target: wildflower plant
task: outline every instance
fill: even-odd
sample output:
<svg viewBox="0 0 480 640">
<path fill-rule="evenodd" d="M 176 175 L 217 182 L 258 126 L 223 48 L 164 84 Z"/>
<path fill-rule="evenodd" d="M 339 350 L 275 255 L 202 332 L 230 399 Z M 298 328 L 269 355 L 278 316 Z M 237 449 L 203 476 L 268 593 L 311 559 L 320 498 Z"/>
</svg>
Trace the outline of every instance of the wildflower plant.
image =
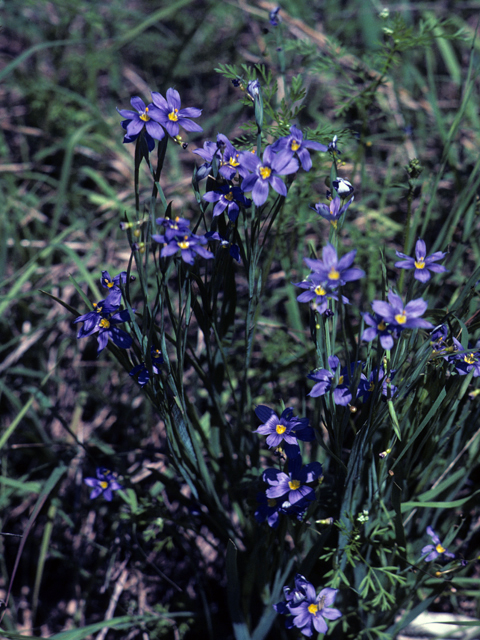
<svg viewBox="0 0 480 640">
<path fill-rule="evenodd" d="M 480 267 L 468 274 L 448 299 L 415 289 L 430 280 L 430 271 L 446 279 L 446 268 L 436 263 L 447 255 L 439 250 L 427 256 L 425 242 L 417 240 L 414 259 L 401 252 L 397 264 L 382 255 L 377 244 L 364 251 L 351 221 L 363 208 L 358 175 L 339 176 L 340 160 L 352 153 L 340 130 L 300 127 L 297 103 L 306 96 L 301 76 L 290 79 L 278 58 L 286 99 L 277 100 L 277 81 L 266 67 L 220 68 L 252 119 L 234 145 L 224 133 L 211 140 L 201 140 L 203 106 L 182 108 L 181 88 L 152 87 L 150 104 L 133 96 L 132 110 L 119 110 L 118 138 L 135 145 L 133 203 L 118 222 L 129 254 L 124 270 L 114 277 L 100 264 L 103 301 L 74 282 L 87 307 L 76 311 L 77 339 L 95 337 L 102 367 L 111 356 L 125 371 L 121 384 L 148 403 L 165 464 L 152 464 L 154 453 L 137 446 L 122 458 L 111 445 L 105 447 L 121 477 L 97 463 L 96 477 L 85 477 L 92 501 L 101 496 L 120 507 L 122 544 L 161 576 L 162 544 L 156 530 L 166 521 L 174 524 L 183 557 L 191 553 L 195 587 L 177 597 L 194 599 L 192 619 L 213 637 L 270 638 L 286 633 L 353 638 L 392 638 L 448 588 L 445 578 L 430 572 L 427 562 L 452 557 L 429 524 L 440 512 L 461 530 L 463 507 L 474 507 L 460 462 L 479 433 L 475 424 L 480 412 L 468 394 L 477 390 L 480 367 L 475 341 L 478 327 L 471 308 Z M 196 140 L 191 198 L 166 197 L 169 168 L 178 161 L 180 127 Z M 212 575 L 221 587 L 222 616 L 229 619 L 217 634 L 209 603 Z M 331 187 L 331 203 L 307 207 L 319 195 L 312 190 L 314 179 Z M 356 105 L 367 110 L 385 75 L 380 74 L 371 94 L 359 94 Z M 452 562 L 453 579 L 467 580 L 469 567 Z M 284 26 L 277 8 L 268 19 L 277 34 Z M 402 270 L 413 268 L 415 281 L 404 292 Z M 405 220 L 405 236 L 410 233 L 412 210 Z M 390 43 L 385 53 L 388 61 L 398 45 Z M 100 453 L 87 443 L 84 447 L 93 458 Z M 150 494 L 143 470 L 152 475 Z M 411 171 L 405 189 L 413 194 Z M 436 331 L 433 323 L 454 329 Z M 141 467 L 140 480 L 129 477 Z M 424 547 L 426 530 L 433 542 Z M 449 527 L 437 524 L 442 536 Z"/>
</svg>

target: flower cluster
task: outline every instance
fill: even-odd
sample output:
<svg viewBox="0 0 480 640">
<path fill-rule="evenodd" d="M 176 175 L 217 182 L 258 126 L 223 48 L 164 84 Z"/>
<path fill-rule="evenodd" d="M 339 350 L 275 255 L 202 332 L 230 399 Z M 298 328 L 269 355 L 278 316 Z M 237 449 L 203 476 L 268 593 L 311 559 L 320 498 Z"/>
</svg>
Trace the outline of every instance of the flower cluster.
<svg viewBox="0 0 480 640">
<path fill-rule="evenodd" d="M 297 627 L 304 636 L 311 637 L 314 632 L 325 634 L 328 629 L 326 620 L 335 621 L 343 615 L 340 611 L 332 607 L 334 603 L 338 590 L 330 588 L 324 588 L 317 595 L 315 587 L 303 576 L 298 573 L 295 577 L 295 586 L 293 590 L 285 586 L 284 593 L 285 600 L 273 605 L 277 613 L 288 616 L 285 622 L 286 629 Z"/>
<path fill-rule="evenodd" d="M 131 336 L 116 325 L 127 322 L 130 318 L 128 310 L 118 311 L 121 300 L 121 294 L 120 283 L 126 284 L 127 272 L 122 272 L 112 279 L 107 271 L 103 271 L 101 280 L 100 280 L 102 287 L 109 290 L 109 294 L 105 299 L 93 304 L 94 310 L 78 317 L 72 322 L 76 323 L 83 322 L 83 326 L 78 330 L 77 339 L 90 336 L 96 333 L 98 342 L 97 355 L 107 346 L 109 338 L 113 341 L 115 345 L 121 348 L 130 348 L 133 342 Z M 136 278 L 131 276 L 131 280 Z"/>
<path fill-rule="evenodd" d="M 329 356 L 328 361 L 330 369 L 319 369 L 310 373 L 307 377 L 316 383 L 308 395 L 312 397 L 318 397 L 324 395 L 329 391 L 333 391 L 333 398 L 336 405 L 348 406 L 354 397 L 351 390 L 351 383 L 355 375 L 355 370 L 358 365 L 361 369 L 361 363 L 352 364 L 349 373 L 346 367 L 339 369 L 340 362 L 337 356 Z M 360 374 L 366 384 L 367 380 L 364 374 Z M 360 387 L 357 391 L 357 396 L 360 392 Z"/>
<path fill-rule="evenodd" d="M 301 302 L 311 302 L 311 306 L 321 314 L 327 312 L 329 299 L 338 300 L 337 288 L 349 282 L 359 279 L 365 275 L 364 271 L 352 266 L 356 253 L 356 249 L 349 252 L 339 259 L 335 248 L 331 243 L 327 243 L 322 252 L 323 260 L 305 258 L 304 261 L 311 270 L 309 277 L 294 285 L 307 290 L 296 298 Z M 349 304 L 348 298 L 342 296 L 343 304 Z"/>
<path fill-rule="evenodd" d="M 156 220 L 157 224 L 163 226 L 165 230 L 165 234 L 152 234 L 152 239 L 156 242 L 163 245 L 161 252 L 161 257 L 167 257 L 176 254 L 180 249 L 182 260 L 190 265 L 194 265 L 195 256 L 198 255 L 206 259 L 213 259 L 214 255 L 204 246 L 209 242 L 206 237 L 193 234 L 189 227 L 190 222 L 183 218 L 178 217 L 174 219 L 166 218 L 159 218 Z"/>
<path fill-rule="evenodd" d="M 460 375 L 466 375 L 472 372 L 473 377 L 480 377 L 480 355 L 478 351 L 480 348 L 480 340 L 476 342 L 475 351 L 469 349 L 465 349 L 459 341 L 453 336 L 452 340 L 455 351 L 451 355 L 445 356 L 446 360 L 450 363 L 455 363 L 455 371 Z"/>
<path fill-rule="evenodd" d="M 108 469 L 103 467 L 96 468 L 96 478 L 90 477 L 84 478 L 84 483 L 93 488 L 90 494 L 90 499 L 93 500 L 103 493 L 103 495 L 107 501 L 111 501 L 113 497 L 113 492 L 124 488 L 116 481 L 116 477 L 114 473 Z"/>
<path fill-rule="evenodd" d="M 264 423 L 253 432 L 267 436 L 266 443 L 270 448 L 274 448 L 278 451 L 284 451 L 288 460 L 288 472 L 281 471 L 273 468 L 266 469 L 261 479 L 269 486 L 265 493 L 260 493 L 256 496 L 259 506 L 255 514 L 256 520 L 261 523 L 267 520 L 268 525 L 274 529 L 279 524 L 279 514 L 294 515 L 301 520 L 310 502 L 315 499 L 315 490 L 307 484 L 320 478 L 322 474 L 322 467 L 320 463 L 314 462 L 303 466 L 298 441 L 312 441 L 316 438 L 313 429 L 309 426 L 307 418 L 299 418 L 293 415 L 293 408 L 288 408 L 283 411 L 280 417 L 270 408 L 260 404 L 255 410 L 256 415 Z"/>
<path fill-rule="evenodd" d="M 137 376 L 137 380 L 140 387 L 145 386 L 148 382 L 150 378 L 149 371 L 145 362 L 141 362 L 132 369 L 128 374 L 133 377 Z M 152 370 L 156 375 L 160 374 L 160 366 L 164 361 L 163 357 L 159 349 L 157 349 L 151 345 L 150 354 Z"/>
<path fill-rule="evenodd" d="M 428 305 L 422 298 L 408 302 L 404 307 L 401 297 L 391 291 L 387 294 L 389 302 L 377 300 L 372 302 L 372 308 L 375 314 L 374 316 L 368 313 L 363 314 L 365 322 L 369 327 L 365 329 L 362 335 L 362 340 L 371 341 L 378 336 L 383 349 L 388 350 L 392 349 L 394 345 L 394 340 L 398 338 L 401 332 L 405 329 L 421 328 L 428 329 L 433 329 L 433 324 L 419 317 L 425 313 Z"/>
<path fill-rule="evenodd" d="M 143 131 L 150 152 L 154 150 L 155 140 L 163 140 L 166 131 L 172 138 L 178 137 L 180 125 L 186 130 L 199 132 L 203 130 L 200 126 L 189 119 L 201 116 L 202 110 L 195 108 L 188 108 L 180 109 L 181 101 L 179 92 L 172 88 L 168 88 L 165 99 L 160 93 L 152 92 L 152 102 L 147 106 L 140 97 L 132 97 L 131 104 L 136 111 L 116 109 L 120 115 L 126 119 L 121 124 L 126 133 L 124 143 L 134 142 Z"/>
</svg>

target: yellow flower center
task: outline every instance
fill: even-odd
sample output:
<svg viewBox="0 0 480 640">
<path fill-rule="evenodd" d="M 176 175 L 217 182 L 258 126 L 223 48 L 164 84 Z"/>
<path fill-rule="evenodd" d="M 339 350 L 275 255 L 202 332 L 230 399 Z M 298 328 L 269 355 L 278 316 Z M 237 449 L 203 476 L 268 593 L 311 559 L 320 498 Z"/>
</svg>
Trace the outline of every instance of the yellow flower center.
<svg viewBox="0 0 480 640">
<path fill-rule="evenodd" d="M 100 481 L 100 485 L 102 489 L 106 489 L 108 486 L 108 482 L 106 481 Z"/>
<path fill-rule="evenodd" d="M 339 378 L 339 382 L 337 383 L 342 384 L 343 384 L 344 378 L 344 377 L 342 374 Z"/>
<path fill-rule="evenodd" d="M 114 283 L 109 281 L 108 281 L 105 277 L 104 282 L 108 288 L 112 288 L 114 285 Z"/>
<path fill-rule="evenodd" d="M 380 331 L 384 331 L 386 329 L 386 325 L 383 319 L 382 319 L 380 323 L 377 325 L 377 329 Z"/>
<path fill-rule="evenodd" d="M 315 288 L 314 292 L 315 290 L 316 295 L 323 296 L 326 294 L 326 290 L 321 286 L 323 285 L 319 285 Z"/>
<path fill-rule="evenodd" d="M 288 484 L 290 489 L 293 490 L 297 490 L 301 485 L 300 481 L 298 480 L 290 480 Z"/>
<path fill-rule="evenodd" d="M 313 615 L 316 616 L 319 606 L 316 604 L 313 603 L 308 606 L 308 612 Z"/>
<path fill-rule="evenodd" d="M 110 321 L 105 318 L 104 318 L 99 322 L 100 327 L 107 329 L 110 327 Z"/>
<path fill-rule="evenodd" d="M 424 269 L 425 267 L 425 262 L 424 258 L 420 258 L 416 260 L 414 264 L 417 269 Z"/>
<path fill-rule="evenodd" d="M 437 544 L 439 545 L 436 545 L 436 551 L 441 554 L 442 552 L 443 554 L 446 550 L 441 544 Z"/>
<path fill-rule="evenodd" d="M 395 315 L 395 319 L 398 324 L 404 324 L 407 320 L 407 316 L 405 312 L 405 310 L 403 310 L 402 313 Z"/>
<path fill-rule="evenodd" d="M 259 168 L 259 171 L 261 176 L 264 180 L 270 177 L 272 171 L 271 168 L 263 166 Z"/>
<path fill-rule="evenodd" d="M 477 361 L 476 360 L 473 354 L 466 354 L 468 355 L 464 356 L 464 361 L 468 364 L 473 364 Z"/>
<path fill-rule="evenodd" d="M 229 165 L 233 167 L 236 167 L 240 165 L 240 164 L 238 160 L 238 154 L 235 155 L 237 156 L 229 158 Z"/>
<path fill-rule="evenodd" d="M 153 355 L 154 360 L 155 359 L 159 359 L 161 356 L 161 354 L 160 350 L 156 349 Z"/>
<path fill-rule="evenodd" d="M 229 201 L 233 201 L 234 198 L 233 193 L 234 192 L 230 192 L 224 195 L 225 199 Z"/>
<path fill-rule="evenodd" d="M 282 435 L 286 430 L 286 426 L 279 424 L 277 424 L 276 427 L 276 432 L 278 435 Z"/>
<path fill-rule="evenodd" d="M 150 118 L 147 113 L 149 109 L 146 106 L 145 112 L 141 115 L 139 116 L 142 121 L 147 122 L 151 119 Z"/>
<path fill-rule="evenodd" d="M 187 240 L 188 236 L 185 236 L 183 241 L 177 243 L 179 248 L 183 250 L 184 249 L 188 249 L 190 243 Z"/>
<path fill-rule="evenodd" d="M 293 140 L 291 144 L 291 150 L 293 151 L 297 151 L 300 147 L 301 145 L 295 140 Z"/>
<path fill-rule="evenodd" d="M 329 275 L 329 279 L 333 280 L 337 280 L 340 278 L 340 274 L 333 266 L 330 270 Z"/>
<path fill-rule="evenodd" d="M 173 111 L 168 114 L 169 121 L 170 120 L 175 122 L 178 121 L 178 109 L 175 108 Z"/>
</svg>

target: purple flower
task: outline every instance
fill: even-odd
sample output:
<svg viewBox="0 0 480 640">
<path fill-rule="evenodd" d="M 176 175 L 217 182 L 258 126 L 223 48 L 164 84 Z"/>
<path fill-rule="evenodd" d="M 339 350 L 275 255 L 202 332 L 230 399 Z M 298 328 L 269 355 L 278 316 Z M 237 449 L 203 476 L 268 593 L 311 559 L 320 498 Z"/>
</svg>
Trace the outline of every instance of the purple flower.
<svg viewBox="0 0 480 640">
<path fill-rule="evenodd" d="M 238 245 L 230 242 L 222 236 L 217 232 L 210 231 L 205 234 L 205 236 L 209 241 L 214 240 L 218 240 L 222 249 L 228 248 L 231 256 L 235 260 L 240 263 L 240 250 Z"/>
<path fill-rule="evenodd" d="M 400 333 L 398 329 L 387 326 L 383 318 L 378 314 L 372 315 L 368 313 L 364 313 L 363 316 L 365 323 L 370 326 L 362 332 L 362 340 L 370 342 L 378 336 L 380 337 L 380 342 L 383 349 L 390 350 L 394 347 L 394 338 L 397 339 Z"/>
<path fill-rule="evenodd" d="M 303 139 L 303 132 L 294 125 L 290 129 L 290 135 L 277 140 L 272 146 L 272 150 L 276 152 L 286 151 L 292 155 L 295 153 L 300 161 L 303 170 L 308 172 L 312 166 L 312 161 L 308 149 L 318 150 L 323 152 L 327 151 L 327 147 L 320 143 Z"/>
<path fill-rule="evenodd" d="M 332 290 L 330 286 L 319 274 L 311 273 L 304 281 L 297 283 L 292 283 L 296 286 L 307 290 L 296 297 L 299 302 L 311 302 L 311 308 L 321 314 L 325 313 L 328 309 L 328 301 L 331 299 L 338 301 L 338 296 Z M 350 304 L 349 299 L 342 295 L 342 300 L 343 304 Z"/>
<path fill-rule="evenodd" d="M 271 409 L 264 405 L 258 405 L 255 410 L 256 417 L 265 422 L 253 432 L 268 436 L 265 443 L 271 448 L 276 448 L 283 444 L 287 457 L 291 458 L 299 455 L 299 451 L 297 439 L 304 441 L 313 441 L 315 438 L 314 430 L 308 425 L 308 418 L 300 418 L 293 416 L 293 408 L 288 408 L 283 411 L 280 417 Z"/>
<path fill-rule="evenodd" d="M 445 324 L 441 324 L 434 328 L 430 335 L 431 344 L 434 354 L 437 354 L 446 350 L 446 339 L 448 335 L 448 326 Z"/>
<path fill-rule="evenodd" d="M 154 120 L 164 127 L 170 136 L 174 137 L 178 136 L 180 125 L 187 131 L 204 131 L 201 127 L 190 119 L 188 119 L 201 116 L 202 110 L 195 108 L 190 108 L 180 109 L 181 101 L 179 92 L 172 88 L 168 88 L 166 95 L 166 100 L 159 92 L 152 92 L 152 97 L 153 105 L 149 111 L 149 116 Z"/>
<path fill-rule="evenodd" d="M 140 386 L 141 387 L 145 386 L 148 382 L 150 378 L 148 369 L 144 361 L 135 366 L 128 374 L 133 377 L 138 375 L 137 381 Z M 151 359 L 152 369 L 155 374 L 160 374 L 160 370 L 159 366 L 164 362 L 163 357 L 159 349 L 154 348 L 156 347 L 151 346 L 150 355 Z"/>
<path fill-rule="evenodd" d="M 396 250 L 396 255 L 404 260 L 395 263 L 395 266 L 404 269 L 415 269 L 414 278 L 423 283 L 426 283 L 431 277 L 430 271 L 435 273 L 439 273 L 447 271 L 444 266 L 435 264 L 435 262 L 444 258 L 447 254 L 443 252 L 435 252 L 430 256 L 426 257 L 426 246 L 424 240 L 418 239 L 416 243 L 415 250 L 416 258 L 410 257 Z"/>
<path fill-rule="evenodd" d="M 104 467 L 96 468 L 96 478 L 88 477 L 84 479 L 85 484 L 94 488 L 90 494 L 90 499 L 92 500 L 96 498 L 102 493 L 107 501 L 111 501 L 113 497 L 113 491 L 119 490 L 123 488 L 116 480 L 113 472 Z"/>
<path fill-rule="evenodd" d="M 454 353 L 446 357 L 448 362 L 454 362 L 456 366 L 455 367 L 456 372 L 460 375 L 466 375 L 473 371 L 473 377 L 480 377 L 480 365 L 479 354 L 477 353 L 468 352 L 454 336 L 452 339 L 455 349 Z M 480 346 L 479 341 L 476 346 L 477 350 Z"/>
<path fill-rule="evenodd" d="M 110 292 L 105 301 L 114 306 L 119 307 L 121 300 L 121 294 L 120 283 L 126 284 L 127 278 L 127 272 L 124 271 L 112 278 L 111 277 L 108 271 L 102 271 L 102 276 L 100 280 L 101 286 L 109 290 Z M 130 281 L 134 281 L 136 279 L 134 276 L 130 276 Z"/>
<path fill-rule="evenodd" d="M 96 306 L 102 311 L 92 311 L 75 319 L 73 323 L 84 322 L 83 326 L 78 330 L 77 339 L 83 338 L 98 333 L 97 339 L 98 343 L 97 354 L 99 354 L 107 345 L 109 337 L 113 341 L 115 345 L 121 348 L 127 348 L 131 347 L 133 341 L 131 336 L 116 326 L 118 324 L 127 322 L 130 318 L 128 309 L 112 314 L 106 306 L 107 300 L 99 302 Z"/>
<path fill-rule="evenodd" d="M 322 473 L 322 465 L 318 462 L 313 462 L 303 466 L 301 456 L 297 456 L 288 460 L 288 474 L 273 468 L 266 469 L 263 475 L 263 480 L 271 487 L 266 492 L 266 497 L 269 498 L 288 500 L 291 506 L 295 506 L 296 502 L 311 501 L 315 499 L 315 490 L 306 484 L 312 482 L 320 477 Z"/>
<path fill-rule="evenodd" d="M 256 521 L 260 524 L 266 521 L 271 528 L 276 528 L 279 523 L 279 512 L 282 504 L 279 500 L 271 498 L 270 499 L 266 497 L 265 493 L 259 492 L 257 496 L 258 507 L 254 514 Z"/>
<path fill-rule="evenodd" d="M 420 298 L 409 302 L 404 306 L 401 297 L 391 291 L 388 294 L 389 303 L 384 301 L 376 300 L 372 302 L 372 307 L 375 313 L 379 315 L 391 328 L 395 328 L 401 330 L 408 328 L 419 328 L 432 329 L 433 325 L 429 322 L 420 318 L 426 310 L 428 306 L 427 302 Z"/>
<path fill-rule="evenodd" d="M 439 538 L 432 529 L 429 525 L 426 530 L 427 534 L 431 537 L 433 544 L 427 545 L 423 547 L 421 551 L 422 555 L 428 554 L 424 561 L 428 562 L 434 560 L 441 556 L 444 557 L 454 558 L 455 554 L 450 552 L 442 546 Z"/>
<path fill-rule="evenodd" d="M 274 153 L 271 146 L 266 146 L 262 160 L 253 153 L 242 152 L 242 164 L 248 169 L 253 172 L 243 180 L 241 187 L 244 192 L 252 191 L 252 197 L 255 205 L 260 206 L 266 202 L 268 195 L 270 186 L 278 193 L 283 196 L 287 196 L 287 189 L 285 183 L 280 179 L 279 175 L 286 175 L 294 173 L 298 170 L 298 161 L 291 154 L 286 151 L 282 151 L 277 154 Z"/>
<path fill-rule="evenodd" d="M 342 615 L 339 610 L 332 608 L 338 590 L 330 588 L 322 589 L 318 595 L 313 585 L 306 580 L 302 575 L 297 574 L 295 578 L 295 586 L 294 590 L 284 587 L 285 600 L 272 606 L 279 613 L 289 615 L 285 624 L 287 628 L 297 627 L 305 636 L 312 636 L 314 628 L 318 633 L 326 633 L 328 629 L 326 620 L 336 620 Z"/>
<path fill-rule="evenodd" d="M 260 93 L 260 83 L 257 79 L 255 80 L 249 81 L 247 84 L 246 91 L 251 98 L 253 101 L 254 99 L 259 97 Z"/>
<path fill-rule="evenodd" d="M 381 382 L 382 384 L 382 396 L 393 398 L 397 391 L 397 387 L 391 383 L 396 370 L 390 370 L 388 378 L 383 366 L 378 371 L 376 367 L 373 369 L 368 379 L 362 374 L 359 384 L 357 396 L 360 399 L 364 402 L 366 402 L 375 389 L 376 385 Z M 390 391 L 389 388 L 389 383 L 390 385 Z"/>
<path fill-rule="evenodd" d="M 131 104 L 137 111 L 123 110 L 117 109 L 118 113 L 123 117 L 128 119 L 121 123 L 126 132 L 123 143 L 133 142 L 139 135 L 145 127 L 147 143 L 150 152 L 154 147 L 154 139 L 162 140 L 165 134 L 164 130 L 156 121 L 151 118 L 152 104 L 146 105 L 140 97 L 132 97 Z"/>
<path fill-rule="evenodd" d="M 278 6 L 269 12 L 269 20 L 270 24 L 274 27 L 278 26 L 280 20 L 278 16 L 280 10 L 280 6 Z"/>
<path fill-rule="evenodd" d="M 312 636 L 314 630 L 318 633 L 326 633 L 328 629 L 326 620 L 335 620 L 343 615 L 339 610 L 332 607 L 334 603 L 338 590 L 330 588 L 322 589 L 317 596 L 316 591 L 312 584 L 308 583 L 304 586 L 305 592 L 305 599 L 296 605 L 290 604 L 288 606 L 289 612 L 294 616 L 293 621 L 293 626 L 297 627 L 303 634 L 308 637 Z"/>
<path fill-rule="evenodd" d="M 359 279 L 365 275 L 364 271 L 358 268 L 350 268 L 354 260 L 356 254 L 356 250 L 351 251 L 346 254 L 339 260 L 337 256 L 337 252 L 335 248 L 331 243 L 327 243 L 322 252 L 323 260 L 318 260 L 307 258 L 303 260 L 312 270 L 316 274 L 333 288 L 344 285 L 347 282 Z"/>
<path fill-rule="evenodd" d="M 227 180 L 232 180 L 238 172 L 241 177 L 245 178 L 249 173 L 248 169 L 241 164 L 242 154 L 237 151 L 225 135 L 219 133 L 217 136 L 217 143 L 206 141 L 204 145 L 203 149 L 197 149 L 192 152 L 205 159 L 205 164 L 197 170 L 197 178 L 201 179 L 207 176 L 210 172 L 212 166 L 213 158 L 216 157 L 220 175 Z"/>
<path fill-rule="evenodd" d="M 328 363 L 331 370 L 321 369 L 311 372 L 307 377 L 315 381 L 316 383 L 308 395 L 311 397 L 318 397 L 324 395 L 333 389 L 333 397 L 335 404 L 339 405 L 346 406 L 352 401 L 353 395 L 349 388 L 349 379 L 345 368 L 336 382 L 336 373 L 340 364 L 339 359 L 335 356 L 328 356 Z"/>
<path fill-rule="evenodd" d="M 211 191 L 207 191 L 202 198 L 209 202 L 216 202 L 213 212 L 213 217 L 220 215 L 226 208 L 229 219 L 234 223 L 239 214 L 239 205 L 245 208 L 251 206 L 251 200 L 245 198 L 243 191 L 238 187 L 227 185 L 222 185 Z"/>
<path fill-rule="evenodd" d="M 164 245 L 161 251 L 161 257 L 167 257 L 175 254 L 179 249 L 181 252 L 181 257 L 184 262 L 193 265 L 195 256 L 199 255 L 205 259 L 213 259 L 214 255 L 203 246 L 208 242 L 206 237 L 187 233 L 184 235 L 176 235 L 169 239 L 167 234 L 163 235 L 152 234 L 152 239 L 157 242 Z"/>
<path fill-rule="evenodd" d="M 177 236 L 182 236 L 190 234 L 190 221 L 183 218 L 177 216 L 177 217 L 173 219 L 167 218 L 157 218 L 156 223 L 164 227 L 165 231 L 164 237 L 169 241 Z"/>
<path fill-rule="evenodd" d="M 323 203 L 319 203 L 314 206 L 309 208 L 315 210 L 318 215 L 325 219 L 330 221 L 336 229 L 338 219 L 344 214 L 354 199 L 354 195 L 345 205 L 341 206 L 341 200 L 338 196 L 331 200 L 329 206 Z"/>
</svg>

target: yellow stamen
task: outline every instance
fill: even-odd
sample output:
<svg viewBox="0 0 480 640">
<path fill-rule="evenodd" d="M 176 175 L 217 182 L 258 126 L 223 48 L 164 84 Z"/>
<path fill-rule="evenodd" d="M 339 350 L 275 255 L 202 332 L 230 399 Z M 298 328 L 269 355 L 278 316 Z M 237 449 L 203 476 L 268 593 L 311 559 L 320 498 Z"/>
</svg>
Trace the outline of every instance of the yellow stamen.
<svg viewBox="0 0 480 640">
<path fill-rule="evenodd" d="M 110 326 L 110 322 L 105 318 L 104 318 L 100 321 L 99 326 L 106 329 L 108 329 Z"/>
<path fill-rule="evenodd" d="M 398 324 L 404 324 L 407 320 L 407 316 L 405 312 L 405 310 L 404 310 L 399 314 L 395 315 L 395 319 Z"/>
<path fill-rule="evenodd" d="M 386 329 L 386 325 L 383 319 L 382 319 L 380 323 L 377 325 L 377 329 L 380 331 L 384 331 Z"/>
<path fill-rule="evenodd" d="M 175 122 L 178 121 L 178 109 L 175 108 L 172 112 L 168 114 L 169 121 L 170 120 Z"/>
<path fill-rule="evenodd" d="M 313 603 L 308 606 L 308 612 L 313 615 L 316 616 L 317 613 L 319 608 L 317 604 L 316 604 Z"/>
<path fill-rule="evenodd" d="M 339 378 L 339 384 L 343 384 L 344 378 L 345 377 L 341 375 Z"/>
<path fill-rule="evenodd" d="M 236 167 L 240 165 L 239 161 L 238 160 L 239 155 L 237 153 L 236 156 L 229 159 L 229 163 L 228 164 L 233 167 Z"/>
<path fill-rule="evenodd" d="M 108 288 L 112 288 L 114 285 L 114 283 L 109 281 L 105 278 L 104 281 L 106 285 Z"/>
<path fill-rule="evenodd" d="M 293 151 L 297 151 L 300 147 L 301 145 L 295 140 L 293 140 L 291 144 L 291 150 Z"/>
<path fill-rule="evenodd" d="M 276 427 L 276 432 L 278 435 L 282 435 L 286 430 L 286 426 L 279 424 L 277 424 Z"/>
<path fill-rule="evenodd" d="M 149 109 L 146 106 L 145 112 L 141 115 L 139 116 L 142 121 L 147 122 L 151 119 L 150 118 L 147 113 Z"/>
<path fill-rule="evenodd" d="M 473 364 L 477 361 L 476 360 L 473 354 L 468 354 L 464 356 L 464 361 L 468 364 Z"/>
<path fill-rule="evenodd" d="M 263 166 L 259 168 L 259 171 L 261 176 L 264 180 L 270 177 L 272 171 L 271 168 Z"/>
<path fill-rule="evenodd" d="M 326 294 L 326 290 L 321 286 L 323 285 L 319 285 L 315 288 L 314 292 L 315 290 L 316 295 L 323 296 Z"/>
<path fill-rule="evenodd" d="M 425 267 L 425 262 L 424 258 L 420 258 L 416 260 L 414 264 L 417 269 L 424 269 Z"/>
<path fill-rule="evenodd" d="M 333 266 L 330 270 L 329 275 L 329 279 L 333 280 L 337 280 L 340 278 L 340 274 Z"/>
<path fill-rule="evenodd" d="M 301 485 L 300 481 L 298 480 L 290 480 L 288 484 L 290 489 L 293 490 L 297 490 Z"/>
<path fill-rule="evenodd" d="M 100 481 L 100 485 L 102 489 L 106 489 L 108 486 L 108 482 L 106 481 Z"/>
<path fill-rule="evenodd" d="M 186 240 L 177 243 L 179 248 L 183 250 L 184 249 L 188 249 L 190 243 L 185 239 Z"/>
<path fill-rule="evenodd" d="M 233 192 L 230 192 L 224 195 L 225 199 L 231 202 L 234 199 Z"/>
<path fill-rule="evenodd" d="M 443 554 L 446 550 L 441 544 L 437 544 L 439 545 L 436 545 L 436 551 L 441 554 L 442 552 Z"/>
</svg>

